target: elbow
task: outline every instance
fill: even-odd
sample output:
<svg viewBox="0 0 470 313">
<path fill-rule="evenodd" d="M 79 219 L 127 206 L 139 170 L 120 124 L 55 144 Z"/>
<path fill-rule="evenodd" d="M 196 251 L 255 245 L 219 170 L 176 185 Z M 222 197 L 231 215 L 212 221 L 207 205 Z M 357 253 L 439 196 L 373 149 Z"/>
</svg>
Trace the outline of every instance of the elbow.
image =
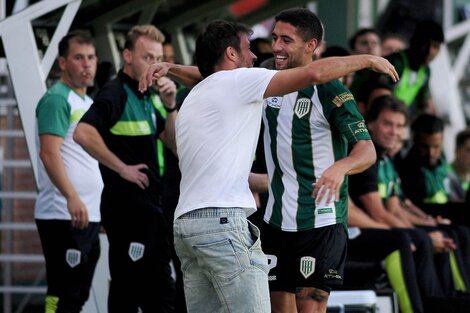
<svg viewBox="0 0 470 313">
<path fill-rule="evenodd" d="M 310 69 L 309 74 L 311 82 L 312 85 L 321 84 L 328 82 L 325 80 L 322 68 L 314 66 L 314 62 L 310 64 Z"/>
<path fill-rule="evenodd" d="M 367 165 L 367 167 L 369 167 L 376 163 L 377 159 L 377 156 L 376 151 L 374 147 L 373 146 L 369 154 L 367 155 L 369 155 Z"/>
<path fill-rule="evenodd" d="M 79 123 L 76 128 L 73 134 L 73 140 L 80 145 L 83 145 L 85 137 L 83 130 L 80 124 L 81 123 Z"/>
</svg>

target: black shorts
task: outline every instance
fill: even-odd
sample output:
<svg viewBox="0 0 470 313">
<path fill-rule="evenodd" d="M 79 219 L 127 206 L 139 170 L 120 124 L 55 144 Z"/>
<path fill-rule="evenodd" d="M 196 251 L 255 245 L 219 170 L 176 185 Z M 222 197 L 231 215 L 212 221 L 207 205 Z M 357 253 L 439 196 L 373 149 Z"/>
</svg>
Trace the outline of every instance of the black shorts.
<svg viewBox="0 0 470 313">
<path fill-rule="evenodd" d="M 332 286 L 342 285 L 343 281 L 344 266 L 347 252 L 347 233 L 344 225 L 338 224 L 305 231 L 295 232 L 289 232 L 278 230 L 263 222 L 263 227 L 261 232 L 262 248 L 268 258 L 270 268 L 269 277 L 269 283 L 270 291 L 284 291 L 294 293 L 297 287 L 315 287 L 329 292 Z"/>
</svg>

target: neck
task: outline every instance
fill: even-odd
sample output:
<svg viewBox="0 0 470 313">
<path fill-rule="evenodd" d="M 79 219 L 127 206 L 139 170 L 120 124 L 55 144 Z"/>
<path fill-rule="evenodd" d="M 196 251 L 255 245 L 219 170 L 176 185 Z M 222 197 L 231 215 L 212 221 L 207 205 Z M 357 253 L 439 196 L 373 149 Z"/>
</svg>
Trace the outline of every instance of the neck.
<svg viewBox="0 0 470 313">
<path fill-rule="evenodd" d="M 61 77 L 61 81 L 73 90 L 82 97 L 86 95 L 87 87 L 75 87 L 71 84 L 69 80 L 68 81 L 65 77 Z"/>
</svg>

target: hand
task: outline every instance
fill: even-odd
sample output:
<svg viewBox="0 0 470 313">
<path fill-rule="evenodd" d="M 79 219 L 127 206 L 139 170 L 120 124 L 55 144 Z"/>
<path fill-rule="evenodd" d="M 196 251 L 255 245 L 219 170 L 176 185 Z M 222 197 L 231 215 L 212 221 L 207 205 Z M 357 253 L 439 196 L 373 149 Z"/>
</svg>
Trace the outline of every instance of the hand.
<svg viewBox="0 0 470 313">
<path fill-rule="evenodd" d="M 67 207 L 69 212 L 71 216 L 71 221 L 72 227 L 78 228 L 79 229 L 83 229 L 87 227 L 89 223 L 89 218 L 87 209 L 85 205 L 78 196 L 74 196 L 68 199 L 67 200 Z"/>
<path fill-rule="evenodd" d="M 162 101 L 165 106 L 166 107 L 170 109 L 175 107 L 176 103 L 176 85 L 173 81 L 166 77 L 161 77 L 161 78 L 156 81 L 155 81 L 154 85 L 155 89 L 159 92 L 160 97 Z"/>
<path fill-rule="evenodd" d="M 137 165 L 127 165 L 122 168 L 118 173 L 122 178 L 127 180 L 138 185 L 141 189 L 146 189 L 149 185 L 149 180 L 146 174 L 141 171 L 141 169 L 148 169 L 148 166 L 144 164 L 139 164 Z"/>
<path fill-rule="evenodd" d="M 371 69 L 376 72 L 383 73 L 389 75 L 393 81 L 393 82 L 397 82 L 399 80 L 399 76 L 394 66 L 386 59 L 382 57 L 370 55 L 372 59 L 372 64 Z"/>
<path fill-rule="evenodd" d="M 451 220 L 447 218 L 441 217 L 443 216 L 437 215 L 435 219 L 438 224 L 441 224 L 448 225 L 452 224 Z"/>
<path fill-rule="evenodd" d="M 455 250 L 457 247 L 454 241 L 450 238 L 445 237 L 440 231 L 433 231 L 428 233 L 432 240 L 433 246 L 435 252 L 438 253 L 446 252 L 450 250 Z"/>
<path fill-rule="evenodd" d="M 139 83 L 139 91 L 143 93 L 144 92 L 146 91 L 148 87 L 152 85 L 154 80 L 158 80 L 163 77 L 167 74 L 170 67 L 169 63 L 163 62 L 159 62 L 161 63 L 156 63 L 148 65 L 146 69 L 143 72 L 140 78 Z"/>
<path fill-rule="evenodd" d="M 312 193 L 312 197 L 316 198 L 316 204 L 318 204 L 323 201 L 323 203 L 329 203 L 334 200 L 339 202 L 340 194 L 340 188 L 344 180 L 344 171 L 334 165 L 324 171 L 322 175 L 319 180 L 314 183 L 314 189 Z"/>
</svg>

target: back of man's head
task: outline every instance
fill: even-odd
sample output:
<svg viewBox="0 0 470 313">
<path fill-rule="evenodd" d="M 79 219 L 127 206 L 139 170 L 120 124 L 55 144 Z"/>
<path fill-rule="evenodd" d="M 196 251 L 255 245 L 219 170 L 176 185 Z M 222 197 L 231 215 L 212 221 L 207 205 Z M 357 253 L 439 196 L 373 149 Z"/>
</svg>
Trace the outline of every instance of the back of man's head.
<svg viewBox="0 0 470 313">
<path fill-rule="evenodd" d="M 251 29 L 244 25 L 239 23 L 220 20 L 215 20 L 208 24 L 203 32 L 197 37 L 195 56 L 197 65 L 202 76 L 206 77 L 214 73 L 215 66 L 222 60 L 226 49 L 231 47 L 240 52 L 240 35 L 243 34 L 251 35 L 252 33 Z"/>
<path fill-rule="evenodd" d="M 425 63 L 428 56 L 430 52 L 431 47 L 433 43 L 438 43 L 440 44 L 444 42 L 444 33 L 441 25 L 434 21 L 430 20 L 426 20 L 418 23 L 416 26 L 413 34 L 409 41 L 409 49 L 410 57 L 412 58 L 411 62 Z"/>
<path fill-rule="evenodd" d="M 440 43 L 444 43 L 444 34 L 442 26 L 438 23 L 432 20 L 425 20 L 417 23 L 414 31 L 409 41 L 410 46 L 419 46 L 429 44 L 432 40 Z"/>
<path fill-rule="evenodd" d="M 303 8 L 291 8 L 280 12 L 275 18 L 275 22 L 282 22 L 290 24 L 296 28 L 303 40 L 307 42 L 312 39 L 316 39 L 319 45 L 323 38 L 323 32 L 324 34 L 323 26 L 320 20 L 316 14 L 307 9 Z"/>
</svg>

